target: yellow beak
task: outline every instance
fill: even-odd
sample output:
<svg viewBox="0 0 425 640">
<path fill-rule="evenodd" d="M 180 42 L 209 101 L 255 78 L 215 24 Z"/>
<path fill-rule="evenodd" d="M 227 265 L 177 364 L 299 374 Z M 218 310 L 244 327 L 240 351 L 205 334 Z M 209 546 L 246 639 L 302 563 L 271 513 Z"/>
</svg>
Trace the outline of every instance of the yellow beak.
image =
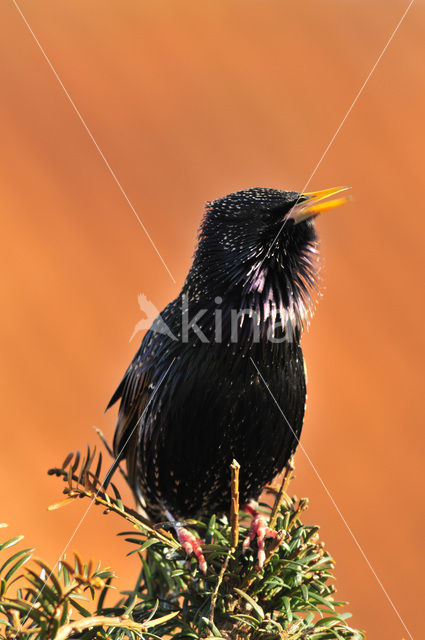
<svg viewBox="0 0 425 640">
<path fill-rule="evenodd" d="M 347 186 L 341 186 L 333 188 L 312 192 L 304 193 L 302 195 L 305 199 L 297 203 L 291 210 L 288 217 L 293 219 L 296 224 L 304 220 L 306 220 L 323 212 L 337 207 L 348 202 L 350 199 L 345 196 L 328 200 L 328 198 L 351 188 Z"/>
</svg>

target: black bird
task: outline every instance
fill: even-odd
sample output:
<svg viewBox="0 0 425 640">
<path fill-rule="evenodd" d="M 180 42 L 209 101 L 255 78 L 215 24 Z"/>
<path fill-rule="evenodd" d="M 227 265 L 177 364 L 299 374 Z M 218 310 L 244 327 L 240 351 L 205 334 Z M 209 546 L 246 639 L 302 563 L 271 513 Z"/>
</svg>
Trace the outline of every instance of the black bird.
<svg viewBox="0 0 425 640">
<path fill-rule="evenodd" d="M 179 296 L 167 305 L 148 331 L 108 406 L 121 400 L 114 439 L 114 452 L 118 459 L 126 457 L 129 480 L 133 491 L 152 520 L 159 521 L 165 517 L 174 520 L 228 511 L 230 499 L 229 465 L 234 458 L 240 463 L 240 500 L 242 505 L 258 498 L 264 486 L 281 471 L 296 448 L 302 427 L 306 394 L 305 368 L 300 343 L 301 335 L 313 312 L 318 276 L 318 243 L 314 223 L 315 216 L 322 211 L 346 202 L 345 197 L 327 200 L 347 187 L 340 187 L 312 193 L 302 193 L 265 188 L 254 188 L 236 192 L 208 204 L 201 225 L 193 262 Z M 179 538 L 187 551 L 202 555 L 192 539 L 179 530 Z"/>
</svg>

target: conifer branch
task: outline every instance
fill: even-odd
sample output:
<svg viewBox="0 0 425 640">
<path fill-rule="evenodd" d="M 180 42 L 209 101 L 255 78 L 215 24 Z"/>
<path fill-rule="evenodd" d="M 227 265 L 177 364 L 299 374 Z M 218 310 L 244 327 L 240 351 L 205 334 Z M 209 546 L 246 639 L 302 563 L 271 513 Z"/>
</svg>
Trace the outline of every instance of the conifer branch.
<svg viewBox="0 0 425 640">
<path fill-rule="evenodd" d="M 114 573 L 108 568 L 102 568 L 92 561 L 85 563 L 77 553 L 71 558 L 62 558 L 56 571 L 40 560 L 32 557 L 32 549 L 22 548 L 7 557 L 7 550 L 22 543 L 22 535 L 11 538 L 0 545 L 0 638 L 6 640 L 66 640 L 77 637 L 81 640 L 116 640 L 146 638 L 203 639 L 220 638 L 231 640 L 362 640 L 364 633 L 349 626 L 346 621 L 350 614 L 338 611 L 345 603 L 334 599 L 333 560 L 319 540 L 318 527 L 302 524 L 301 516 L 308 506 L 308 499 L 288 498 L 288 486 L 293 473 L 293 466 L 287 468 L 272 507 L 259 505 L 268 513 L 278 535 L 267 541 L 265 562 L 262 569 L 258 568 L 256 543 L 244 553 L 238 535 L 245 536 L 249 528 L 239 520 L 238 465 L 235 461 L 231 468 L 231 501 L 229 518 L 211 516 L 209 522 L 191 521 L 186 524 L 197 531 L 206 541 L 203 549 L 207 562 L 207 574 L 201 573 L 195 558 L 187 559 L 179 544 L 169 532 L 157 527 L 123 504 L 118 489 L 113 485 L 105 492 L 102 483 L 102 456 L 89 447 L 84 457 L 77 453 L 68 455 L 62 465 L 49 471 L 65 483 L 65 499 L 52 506 L 57 509 L 77 499 L 88 499 L 102 507 L 104 514 L 113 514 L 131 524 L 131 530 L 120 533 L 130 546 L 130 553 L 141 568 L 136 584 L 120 594 L 115 605 L 105 606 L 106 593 L 114 594 Z"/>
</svg>

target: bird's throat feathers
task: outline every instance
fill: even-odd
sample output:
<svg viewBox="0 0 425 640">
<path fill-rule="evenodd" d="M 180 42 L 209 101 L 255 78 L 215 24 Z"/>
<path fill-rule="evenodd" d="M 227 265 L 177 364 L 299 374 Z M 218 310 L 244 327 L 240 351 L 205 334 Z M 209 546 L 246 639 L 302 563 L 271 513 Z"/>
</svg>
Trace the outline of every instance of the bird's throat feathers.
<svg viewBox="0 0 425 640">
<path fill-rule="evenodd" d="M 260 319 L 261 330 L 269 335 L 283 332 L 289 335 L 299 335 L 308 325 L 313 314 L 318 294 L 318 287 L 319 271 L 317 247 L 312 245 L 292 264 L 286 263 L 277 257 L 269 263 L 267 257 L 262 263 L 251 266 L 244 288 L 241 302 L 242 308 L 251 308 L 255 309 Z"/>
<path fill-rule="evenodd" d="M 313 314 L 318 295 L 319 272 L 318 243 L 313 224 L 311 222 L 299 239 L 288 246 L 288 238 L 276 242 L 274 246 L 244 252 L 235 250 L 233 255 L 226 252 L 210 252 L 201 241 L 196 252 L 194 262 L 183 289 L 192 304 L 199 308 L 203 306 L 221 316 L 225 333 L 234 332 L 236 322 L 241 330 L 237 342 L 268 339 L 275 340 L 293 339 L 298 340 L 302 332 L 308 325 Z"/>
</svg>

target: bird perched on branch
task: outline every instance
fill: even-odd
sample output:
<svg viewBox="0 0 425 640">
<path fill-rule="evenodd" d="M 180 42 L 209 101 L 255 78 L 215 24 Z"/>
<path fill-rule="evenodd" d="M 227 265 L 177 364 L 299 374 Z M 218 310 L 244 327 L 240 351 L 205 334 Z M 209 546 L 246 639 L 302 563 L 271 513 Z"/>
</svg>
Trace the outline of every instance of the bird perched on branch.
<svg viewBox="0 0 425 640">
<path fill-rule="evenodd" d="M 314 308 L 318 274 L 318 245 L 314 219 L 320 212 L 338 206 L 347 200 L 343 197 L 329 199 L 347 188 L 340 187 L 311 193 L 254 188 L 236 192 L 208 204 L 200 227 L 198 242 L 192 265 L 179 295 L 167 305 L 149 329 L 108 406 L 120 400 L 114 443 L 116 459 L 126 458 L 130 486 L 152 520 L 159 521 L 165 517 L 173 521 L 227 511 L 230 503 L 230 464 L 234 458 L 240 463 L 240 502 L 246 504 L 258 498 L 264 486 L 281 471 L 296 448 L 302 427 L 306 394 L 305 370 L 300 340 Z M 177 534 L 186 551 L 196 553 L 204 571 L 205 563 L 199 543 L 186 529 L 177 525 Z M 264 524 L 259 517 L 258 528 L 264 532 Z"/>
</svg>

